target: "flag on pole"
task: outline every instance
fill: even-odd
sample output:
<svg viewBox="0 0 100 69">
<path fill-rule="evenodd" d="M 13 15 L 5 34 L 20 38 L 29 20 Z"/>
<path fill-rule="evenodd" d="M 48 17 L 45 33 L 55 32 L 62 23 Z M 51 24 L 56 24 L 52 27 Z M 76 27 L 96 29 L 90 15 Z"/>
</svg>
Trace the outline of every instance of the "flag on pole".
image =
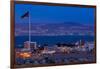
<svg viewBox="0 0 100 69">
<path fill-rule="evenodd" d="M 28 21 L 29 31 L 29 47 L 30 46 L 31 38 L 31 25 L 30 18 L 29 11 L 28 11 L 22 15 L 21 18 L 22 19 L 28 17 Z M 30 47 L 28 49 L 29 51 L 30 49 Z"/>
<path fill-rule="evenodd" d="M 29 17 L 29 11 L 28 11 L 21 16 L 22 19 L 26 17 Z"/>
</svg>

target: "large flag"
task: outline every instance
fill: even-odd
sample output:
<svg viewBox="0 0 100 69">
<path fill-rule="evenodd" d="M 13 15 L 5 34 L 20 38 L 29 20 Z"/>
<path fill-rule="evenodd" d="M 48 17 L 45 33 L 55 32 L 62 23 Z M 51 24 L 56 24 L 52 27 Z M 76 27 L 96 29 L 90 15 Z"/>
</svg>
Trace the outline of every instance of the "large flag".
<svg viewBox="0 0 100 69">
<path fill-rule="evenodd" d="M 21 18 L 29 17 L 29 11 L 28 11 L 22 15 Z"/>
</svg>

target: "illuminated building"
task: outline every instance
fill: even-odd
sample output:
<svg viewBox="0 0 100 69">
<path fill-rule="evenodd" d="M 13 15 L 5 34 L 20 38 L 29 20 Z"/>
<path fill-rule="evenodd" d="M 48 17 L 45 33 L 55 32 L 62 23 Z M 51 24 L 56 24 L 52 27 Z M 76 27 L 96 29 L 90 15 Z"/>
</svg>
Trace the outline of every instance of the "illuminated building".
<svg viewBox="0 0 100 69">
<path fill-rule="evenodd" d="M 31 42 L 28 41 L 24 42 L 24 49 L 30 49 L 30 43 Z"/>
<path fill-rule="evenodd" d="M 37 49 L 36 42 L 30 42 L 30 49 L 33 54 L 34 50 L 36 50 Z"/>
<path fill-rule="evenodd" d="M 28 41 L 24 42 L 24 49 L 33 50 L 31 49 L 36 49 L 37 48 L 36 43 L 37 42 L 31 42 Z"/>
</svg>

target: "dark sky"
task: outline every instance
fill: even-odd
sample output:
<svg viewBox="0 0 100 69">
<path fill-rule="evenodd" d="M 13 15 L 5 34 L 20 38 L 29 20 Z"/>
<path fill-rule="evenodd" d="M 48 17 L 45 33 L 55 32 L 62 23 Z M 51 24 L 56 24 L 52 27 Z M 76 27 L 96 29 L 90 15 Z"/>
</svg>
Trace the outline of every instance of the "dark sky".
<svg viewBox="0 0 100 69">
<path fill-rule="evenodd" d="M 81 23 L 88 24 L 94 24 L 94 10 L 95 12 L 94 8 L 86 8 L 74 7 L 66 6 L 68 7 L 56 6 L 52 6 L 38 5 L 24 4 L 16 4 L 15 7 L 15 22 L 18 23 L 28 23 L 28 18 L 21 19 L 21 17 L 25 12 L 29 11 L 31 23 L 35 23 L 33 24 L 40 23 L 45 23 L 43 24 L 48 23 L 56 23 L 71 22 Z"/>
</svg>

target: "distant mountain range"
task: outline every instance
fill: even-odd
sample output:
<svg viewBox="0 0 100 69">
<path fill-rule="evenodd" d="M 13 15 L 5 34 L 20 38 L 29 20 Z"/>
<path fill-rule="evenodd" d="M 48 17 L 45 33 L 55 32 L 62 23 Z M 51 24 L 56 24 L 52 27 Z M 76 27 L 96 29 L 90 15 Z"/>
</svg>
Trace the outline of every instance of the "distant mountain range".
<svg viewBox="0 0 100 69">
<path fill-rule="evenodd" d="M 94 35 L 94 26 L 91 24 L 83 24 L 72 22 L 65 22 L 63 23 L 55 23 L 47 24 L 39 23 L 37 24 L 31 23 L 31 35 L 41 35 L 39 36 L 44 35 Z M 29 25 L 28 24 L 20 23 L 16 23 L 15 26 L 15 35 L 17 36 L 24 35 L 28 35 L 29 31 L 28 27 L 29 29 Z"/>
</svg>

